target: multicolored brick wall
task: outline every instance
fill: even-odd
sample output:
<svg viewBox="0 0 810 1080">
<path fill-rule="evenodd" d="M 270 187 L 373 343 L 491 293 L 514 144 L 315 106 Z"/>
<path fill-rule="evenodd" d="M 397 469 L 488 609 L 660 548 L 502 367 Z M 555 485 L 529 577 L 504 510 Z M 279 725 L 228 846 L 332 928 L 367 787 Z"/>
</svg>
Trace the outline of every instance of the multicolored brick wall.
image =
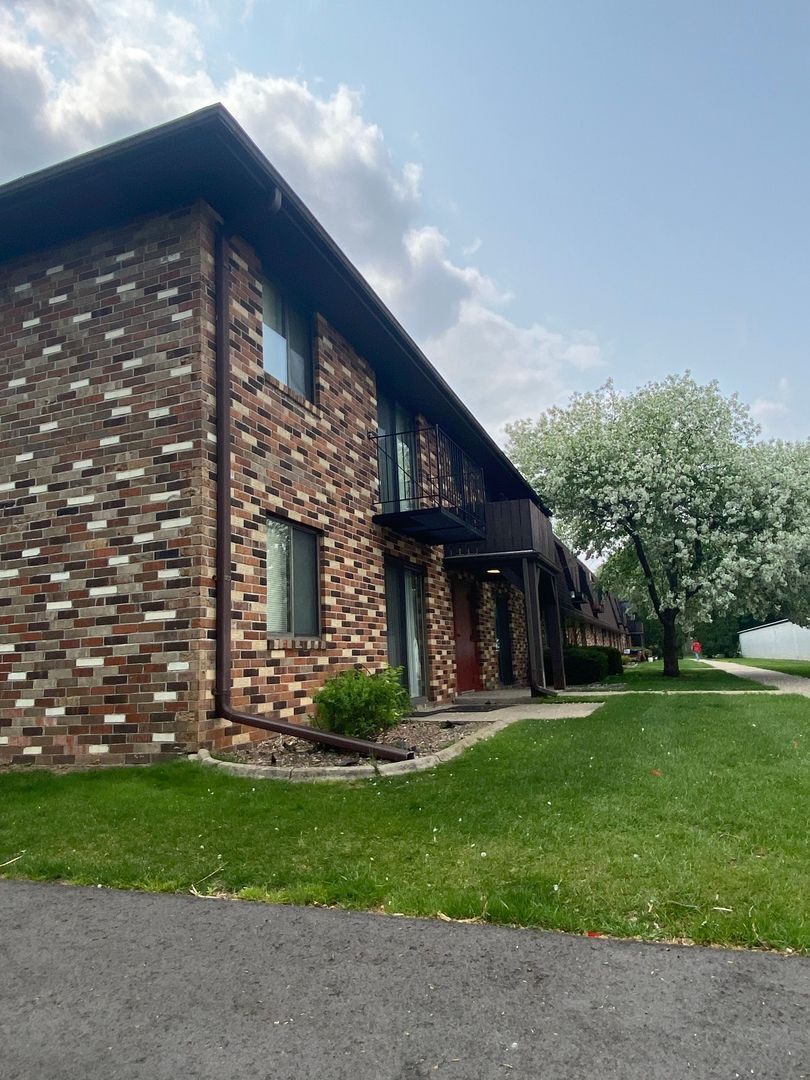
<svg viewBox="0 0 810 1080">
<path fill-rule="evenodd" d="M 97 234 L 56 251 L 0 267 L 0 520 L 0 761 L 64 764 L 144 762 L 172 752 L 194 740 L 192 701 L 198 692 L 194 645 L 199 634 L 199 491 L 202 479 L 200 382 L 200 272 L 202 209 L 196 208 Z"/>
<path fill-rule="evenodd" d="M 625 632 L 615 630 L 610 627 L 603 627 L 581 619 L 574 618 L 569 616 L 563 619 L 563 631 L 566 644 L 576 646 L 605 645 L 617 648 L 621 650 L 629 645 L 629 637 Z"/>
<path fill-rule="evenodd" d="M 446 702 L 455 694 L 451 588 L 442 564 L 442 549 L 426 546 L 374 525 L 372 518 L 379 496 L 376 446 L 367 434 L 377 428 L 377 390 L 374 372 L 343 337 L 320 316 L 313 319 L 314 402 L 310 402 L 262 370 L 261 280 L 265 273 L 284 281 L 284 268 L 264 264 L 244 242 L 234 237 L 229 246 L 231 364 L 234 394 L 233 491 L 233 704 L 238 708 L 297 722 L 312 712 L 313 696 L 328 676 L 358 664 L 374 671 L 387 665 L 384 558 L 390 554 L 424 571 L 429 698 Z M 318 531 L 320 537 L 321 633 L 317 639 L 268 638 L 265 530 L 268 514 Z M 205 436 L 211 442 L 204 502 L 207 585 L 212 602 L 205 625 L 213 632 L 214 517 L 215 513 L 213 282 L 208 278 L 203 318 L 208 328 L 203 353 Z M 266 735 L 217 720 L 210 709 L 213 680 L 213 639 L 204 644 L 208 713 L 200 718 L 202 745 L 220 746 Z M 206 235 L 204 266 L 213 268 L 214 221 Z"/>
<path fill-rule="evenodd" d="M 517 685 L 526 685 L 528 681 L 528 640 L 525 603 L 522 591 L 510 585 L 509 590 L 509 604 L 512 636 L 513 670 L 515 680 Z"/>
<path fill-rule="evenodd" d="M 528 646 L 526 632 L 525 603 L 522 591 L 510 584 L 497 581 L 493 582 L 484 581 L 480 584 L 478 596 L 478 637 L 482 684 L 485 689 L 492 690 L 500 686 L 496 625 L 496 597 L 504 594 L 508 599 L 512 645 L 512 661 L 514 684 L 518 686 L 526 685 L 528 669 Z"/>
<path fill-rule="evenodd" d="M 428 687 L 431 700 L 448 701 L 455 693 L 455 657 L 449 579 L 442 565 L 443 552 L 376 526 L 371 519 L 379 496 L 376 446 L 367 434 L 377 428 L 377 388 L 374 370 L 320 314 L 313 317 L 314 403 L 267 374 L 262 366 L 261 279 L 266 273 L 284 282 L 284 268 L 265 265 L 243 241 L 232 237 L 229 243 L 230 339 L 233 398 L 232 566 L 233 574 L 233 705 L 247 712 L 268 713 L 285 720 L 304 720 L 311 711 L 313 697 L 328 676 L 358 664 L 373 672 L 388 664 L 384 559 L 389 554 L 423 570 L 428 644 Z M 269 514 L 319 532 L 321 564 L 321 633 L 318 638 L 268 637 L 265 532 Z M 217 746 L 266 737 L 261 732 L 228 724 L 213 715 L 214 643 L 215 429 L 213 245 L 214 219 L 204 239 L 205 289 L 203 367 L 205 432 L 208 454 L 206 482 L 202 495 L 205 542 L 203 574 L 211 604 L 206 613 L 206 637 L 201 644 L 205 691 L 199 718 L 202 745 Z"/>
<path fill-rule="evenodd" d="M 217 719 L 213 716 L 216 494 L 214 216 L 202 203 L 177 213 L 148 218 L 0 268 L 0 418 L 5 436 L 0 453 L 0 762 L 61 765 L 141 763 L 202 745 L 220 746 L 264 735 Z M 311 711 L 313 696 L 328 675 L 359 663 L 373 670 L 387 664 L 384 558 L 392 555 L 424 570 L 429 698 L 448 702 L 456 692 L 451 583 L 440 547 L 425 546 L 372 524 L 378 489 L 376 446 L 366 435 L 376 428 L 376 378 L 370 365 L 320 316 L 313 317 L 316 401 L 307 401 L 262 371 L 261 273 L 284 275 L 284 267 L 263 266 L 247 245 L 235 238 L 230 245 L 230 339 L 233 373 L 233 705 L 300 721 Z M 267 638 L 265 522 L 271 513 L 320 533 L 322 627 L 318 639 Z M 480 615 L 486 686 L 493 678 L 494 606 L 483 604 Z M 525 668 L 525 624 L 520 594 L 512 598 L 516 674 Z"/>
</svg>

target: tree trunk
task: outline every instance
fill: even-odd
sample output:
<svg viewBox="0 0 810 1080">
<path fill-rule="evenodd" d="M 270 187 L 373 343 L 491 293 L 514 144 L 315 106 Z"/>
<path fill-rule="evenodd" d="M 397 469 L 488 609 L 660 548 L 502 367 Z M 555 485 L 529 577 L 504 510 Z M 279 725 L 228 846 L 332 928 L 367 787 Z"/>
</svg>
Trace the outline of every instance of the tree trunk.
<svg viewBox="0 0 810 1080">
<path fill-rule="evenodd" d="M 665 677 L 680 677 L 678 658 L 678 652 L 675 628 L 675 619 L 677 613 L 671 610 L 665 610 L 660 613 L 659 618 L 663 628 L 663 641 L 662 646 L 664 665 L 663 673 Z"/>
</svg>

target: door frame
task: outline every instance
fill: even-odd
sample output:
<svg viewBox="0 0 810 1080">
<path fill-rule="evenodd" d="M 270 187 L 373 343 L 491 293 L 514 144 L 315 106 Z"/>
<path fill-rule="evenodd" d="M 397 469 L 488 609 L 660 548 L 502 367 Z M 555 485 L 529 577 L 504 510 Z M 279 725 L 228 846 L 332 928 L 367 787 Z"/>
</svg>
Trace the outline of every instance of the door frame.
<svg viewBox="0 0 810 1080">
<path fill-rule="evenodd" d="M 454 655 L 456 674 L 456 693 L 460 695 L 482 690 L 483 684 L 480 645 L 479 620 L 479 586 L 477 581 L 455 577 L 451 579 L 451 590 L 453 611 Z M 460 689 L 458 654 L 458 646 L 459 636 L 457 632 L 456 617 L 457 599 L 462 593 L 466 595 L 466 602 L 468 602 L 471 622 L 471 633 L 470 640 L 473 646 L 475 666 L 475 685 L 464 690 Z"/>
<path fill-rule="evenodd" d="M 495 627 L 496 649 L 498 665 L 498 677 L 502 686 L 513 686 L 515 682 L 514 665 L 514 645 L 511 622 L 511 610 L 509 593 L 497 592 L 495 596 Z M 507 646 L 508 668 L 512 678 L 509 682 L 505 682 L 502 676 L 502 662 L 500 624 L 505 620 L 505 633 L 504 642 Z"/>
<path fill-rule="evenodd" d="M 384 585 L 386 612 L 387 658 L 391 666 L 390 643 L 391 637 L 389 595 L 387 585 L 388 571 L 398 574 L 403 600 L 406 577 L 408 573 L 418 579 L 420 591 L 421 625 L 416 640 L 420 655 L 421 677 L 421 694 L 410 696 L 408 657 L 406 652 L 404 668 L 404 683 L 413 703 L 425 703 L 429 698 L 430 676 L 427 631 L 427 609 L 425 591 L 425 576 L 423 568 L 395 556 L 384 555 Z M 403 605 L 396 614 L 399 633 L 407 648 L 407 615 Z"/>
<path fill-rule="evenodd" d="M 381 440 L 378 446 L 378 465 L 381 509 L 383 513 L 411 510 L 417 507 L 420 482 L 419 471 L 420 467 L 416 423 L 413 414 L 397 401 L 379 389 L 377 404 L 378 421 L 377 430 Z"/>
</svg>

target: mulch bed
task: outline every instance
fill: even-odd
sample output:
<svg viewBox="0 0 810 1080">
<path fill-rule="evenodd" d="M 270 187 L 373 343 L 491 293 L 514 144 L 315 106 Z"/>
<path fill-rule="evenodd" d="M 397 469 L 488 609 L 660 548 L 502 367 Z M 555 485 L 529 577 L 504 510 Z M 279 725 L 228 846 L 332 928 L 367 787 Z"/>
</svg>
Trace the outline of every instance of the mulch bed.
<svg viewBox="0 0 810 1080">
<path fill-rule="evenodd" d="M 257 743 L 244 744 L 216 754 L 216 758 L 244 763 L 293 768 L 333 766 L 337 768 L 367 763 L 369 759 L 364 756 L 339 751 L 304 740 L 288 736 L 279 735 Z M 451 745 L 482 727 L 481 722 L 448 724 L 444 721 L 406 721 L 382 734 L 376 741 L 414 751 L 416 757 L 434 753 Z"/>
</svg>

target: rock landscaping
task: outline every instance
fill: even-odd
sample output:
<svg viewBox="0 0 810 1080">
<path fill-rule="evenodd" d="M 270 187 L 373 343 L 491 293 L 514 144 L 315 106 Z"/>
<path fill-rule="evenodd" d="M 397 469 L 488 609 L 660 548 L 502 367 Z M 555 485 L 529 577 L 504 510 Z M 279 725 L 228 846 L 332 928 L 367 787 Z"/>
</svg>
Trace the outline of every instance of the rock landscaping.
<svg viewBox="0 0 810 1080">
<path fill-rule="evenodd" d="M 600 702 L 577 703 L 557 702 L 551 704 L 527 702 L 496 710 L 482 716 L 477 712 L 444 712 L 425 719 L 410 717 L 391 727 L 376 741 L 399 745 L 414 752 L 409 760 L 395 762 L 377 761 L 335 751 L 291 737 L 275 737 L 256 744 L 245 744 L 214 757 L 206 748 L 189 757 L 205 765 L 239 776 L 265 780 L 320 781 L 340 781 L 424 771 L 455 758 L 470 746 L 499 732 L 520 720 L 556 720 L 571 717 L 584 717 L 600 707 Z"/>
<path fill-rule="evenodd" d="M 336 750 L 301 739 L 280 735 L 255 743 L 247 743 L 216 755 L 219 760 L 246 764 L 295 769 L 330 767 L 343 768 L 368 764 L 368 760 L 355 754 Z M 456 721 L 445 719 L 437 721 L 408 718 L 380 735 L 375 741 L 413 751 L 416 757 L 433 754 L 445 749 L 489 724 L 490 720 Z"/>
</svg>

